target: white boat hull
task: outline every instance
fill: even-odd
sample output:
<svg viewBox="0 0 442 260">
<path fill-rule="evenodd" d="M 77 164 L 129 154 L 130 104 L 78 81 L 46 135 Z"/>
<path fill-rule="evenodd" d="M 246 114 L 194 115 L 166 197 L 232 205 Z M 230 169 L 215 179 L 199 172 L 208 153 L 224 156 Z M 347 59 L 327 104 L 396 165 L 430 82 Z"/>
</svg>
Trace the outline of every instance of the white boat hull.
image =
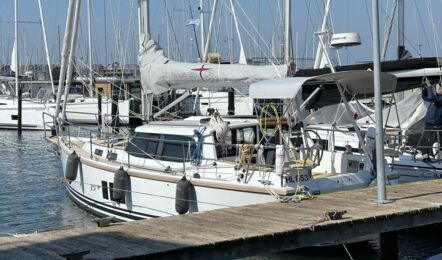
<svg viewBox="0 0 442 260">
<path fill-rule="evenodd" d="M 181 179 L 183 175 L 174 175 L 152 170 L 136 168 L 136 173 L 130 173 L 127 188 L 125 203 L 118 203 L 112 200 L 111 189 L 113 185 L 115 173 L 122 163 L 108 162 L 100 162 L 94 154 L 90 160 L 90 155 L 81 157 L 75 181 L 67 182 L 67 189 L 70 197 L 83 208 L 95 214 L 102 216 L 112 216 L 122 221 L 135 220 L 142 218 L 171 216 L 178 214 L 175 209 L 175 203 L 177 182 Z M 251 180 L 247 185 L 233 181 L 225 181 L 209 178 L 209 180 L 197 179 L 187 176 L 192 183 L 192 188 L 189 207 L 189 213 L 202 212 L 216 209 L 257 204 L 275 201 L 278 199 L 261 183 L 255 183 Z M 372 182 L 372 175 L 367 172 L 354 173 L 335 175 L 331 175 L 326 178 L 308 178 L 302 174 L 298 183 L 294 180 L 287 181 L 287 188 L 293 191 L 296 186 L 309 188 L 312 194 L 325 193 L 366 187 Z M 66 171 L 67 158 L 72 152 L 61 140 L 61 159 L 64 172 Z M 280 176 L 271 181 L 278 187 L 280 180 Z M 106 158 L 106 150 L 100 157 Z M 118 158 L 127 158 L 120 154 Z M 91 144 L 85 144 L 83 148 L 87 147 Z M 209 185 L 200 183 L 207 181 Z M 98 147 L 93 144 L 92 149 Z M 280 190 L 285 188 L 280 186 Z"/>
<path fill-rule="evenodd" d="M 98 124 L 98 104 L 96 98 L 82 98 L 72 103 L 68 103 L 66 109 L 66 117 L 68 121 L 72 123 L 83 124 Z M 118 106 L 118 112 L 120 124 L 129 124 L 130 100 L 120 100 Z M 110 123 L 112 121 L 111 114 L 111 100 L 104 99 L 102 103 L 102 114 L 104 119 L 106 123 Z"/>
<path fill-rule="evenodd" d="M 22 100 L 22 129 L 29 130 L 50 130 L 53 120 L 51 115 L 55 115 L 56 108 L 54 103 L 41 103 L 30 100 Z M 66 116 L 68 121 L 75 124 L 98 124 L 98 108 L 96 99 L 85 99 L 84 102 L 67 103 Z M 6 98 L 0 99 L 0 129 L 17 129 L 18 125 L 18 104 L 17 100 Z M 119 101 L 119 120 L 120 124 L 128 124 L 129 122 L 130 100 Z M 104 100 L 102 107 L 103 118 L 105 118 L 105 122 L 110 123 L 112 119 L 111 114 L 111 102 Z"/>
<path fill-rule="evenodd" d="M 43 103 L 37 103 L 24 100 L 22 102 L 22 129 L 31 130 L 44 130 L 44 121 L 47 121 L 49 128 L 47 127 L 48 131 L 52 123 L 52 119 L 49 115 L 43 119 L 43 112 L 49 113 L 49 106 Z M 5 129 L 17 129 L 18 121 L 18 104 L 17 100 L 7 99 L 0 99 L 0 128 Z"/>
</svg>

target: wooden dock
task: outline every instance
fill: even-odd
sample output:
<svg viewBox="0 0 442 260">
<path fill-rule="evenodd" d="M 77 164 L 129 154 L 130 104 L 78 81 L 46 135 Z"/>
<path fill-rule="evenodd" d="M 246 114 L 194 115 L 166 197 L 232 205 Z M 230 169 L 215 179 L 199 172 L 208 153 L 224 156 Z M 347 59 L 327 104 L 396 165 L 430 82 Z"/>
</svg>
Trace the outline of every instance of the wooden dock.
<svg viewBox="0 0 442 260">
<path fill-rule="evenodd" d="M 144 220 L 105 227 L 101 228 L 97 227 L 81 228 L 32 234 L 25 237 L 0 237 L 0 259 L 45 258 L 49 259 L 60 258 L 73 253 L 84 254 L 84 258 L 149 258 L 158 259 L 165 258 L 196 259 L 225 259 L 249 256 L 323 244 L 341 244 L 359 238 L 381 234 L 392 234 L 399 230 L 433 224 L 442 223 L 442 179 L 388 187 L 388 197 L 393 203 L 376 205 L 376 187 L 372 188 L 321 195 L 316 198 L 298 203 L 282 203 L 278 202 L 212 211 L 204 213 Z M 328 210 L 348 211 L 341 220 L 330 220 L 314 224 Z M 69 259 L 80 259 L 73 256 Z"/>
</svg>

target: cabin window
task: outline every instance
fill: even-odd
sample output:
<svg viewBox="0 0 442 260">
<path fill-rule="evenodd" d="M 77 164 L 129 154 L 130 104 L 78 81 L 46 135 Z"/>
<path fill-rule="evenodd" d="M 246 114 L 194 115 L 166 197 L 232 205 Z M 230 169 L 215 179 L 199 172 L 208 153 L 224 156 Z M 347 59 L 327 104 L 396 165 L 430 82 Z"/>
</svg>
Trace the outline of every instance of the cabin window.
<svg viewBox="0 0 442 260">
<path fill-rule="evenodd" d="M 160 135 L 158 134 L 140 133 L 136 133 L 129 143 L 127 147 L 126 146 L 126 151 L 132 156 L 138 157 L 141 158 L 152 158 L 152 157 L 156 158 Z"/>
<path fill-rule="evenodd" d="M 115 161 L 117 158 L 118 154 L 116 153 L 108 152 L 107 155 L 107 159 L 110 161 Z"/>
<path fill-rule="evenodd" d="M 161 155 L 161 160 L 176 162 L 180 162 L 189 161 L 192 155 L 195 145 L 194 139 L 192 137 L 173 135 L 163 135 L 163 143 Z"/>
<path fill-rule="evenodd" d="M 227 157 L 236 156 L 237 154 L 236 144 L 256 144 L 256 127 L 245 127 L 247 128 L 231 129 L 225 137 L 225 145 L 221 144 L 217 144 L 216 149 L 218 159 L 219 158 Z M 216 141 L 216 135 L 215 138 Z"/>
<path fill-rule="evenodd" d="M 98 156 L 102 156 L 103 154 L 103 150 L 96 148 L 94 152 L 94 154 Z"/>
<path fill-rule="evenodd" d="M 126 151 L 132 156 L 143 158 L 154 158 L 167 161 L 178 162 L 189 161 L 195 147 L 195 143 L 192 137 L 176 135 L 166 135 L 143 133 L 136 133 L 127 146 Z"/>
</svg>

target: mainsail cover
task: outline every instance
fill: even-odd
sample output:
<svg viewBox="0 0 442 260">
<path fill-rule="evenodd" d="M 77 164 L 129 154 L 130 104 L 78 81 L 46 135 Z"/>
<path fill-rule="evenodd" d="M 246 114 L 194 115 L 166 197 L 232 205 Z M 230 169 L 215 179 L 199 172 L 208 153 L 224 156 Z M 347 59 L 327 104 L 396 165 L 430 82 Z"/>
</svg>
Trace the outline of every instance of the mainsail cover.
<svg viewBox="0 0 442 260">
<path fill-rule="evenodd" d="M 176 62 L 165 57 L 163 50 L 153 40 L 149 40 L 145 46 L 141 48 L 138 57 L 141 76 L 141 82 L 143 89 L 146 93 L 160 94 L 168 91 L 172 89 L 192 89 L 198 87 L 203 87 L 209 89 L 215 89 L 221 87 L 231 87 L 246 86 L 256 81 L 285 77 L 288 72 L 288 65 L 269 65 L 263 66 L 253 65 L 231 64 L 193 63 Z"/>
</svg>

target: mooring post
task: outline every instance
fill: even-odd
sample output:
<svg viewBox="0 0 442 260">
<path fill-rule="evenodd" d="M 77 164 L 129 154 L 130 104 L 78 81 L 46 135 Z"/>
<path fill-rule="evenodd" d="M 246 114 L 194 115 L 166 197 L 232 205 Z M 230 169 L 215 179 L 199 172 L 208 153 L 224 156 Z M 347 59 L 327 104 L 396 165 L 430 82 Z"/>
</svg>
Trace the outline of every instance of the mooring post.
<svg viewBox="0 0 442 260">
<path fill-rule="evenodd" d="M 19 137 L 23 136 L 22 135 L 22 88 L 20 85 L 18 88 L 18 109 L 17 128 L 18 132 L 17 132 Z"/>
<path fill-rule="evenodd" d="M 111 122 L 111 126 L 113 130 L 113 133 L 118 133 L 119 131 L 119 123 L 118 112 L 118 108 L 119 102 L 118 104 L 119 96 L 119 91 L 121 88 L 121 83 L 122 82 L 114 83 L 116 84 L 111 84 L 112 95 L 111 114 L 112 121 Z M 119 86 L 120 86 L 120 87 L 116 87 Z"/>
<path fill-rule="evenodd" d="M 102 122 L 102 94 L 103 90 L 102 88 L 98 88 L 97 96 L 98 114 L 98 130 L 101 136 L 101 134 L 102 128 L 101 130 Z"/>
<path fill-rule="evenodd" d="M 228 93 L 228 115 L 234 115 L 235 113 L 235 99 L 234 90 L 233 88 L 229 88 Z"/>
<path fill-rule="evenodd" d="M 397 231 L 394 231 L 390 232 L 380 233 L 380 255 L 382 260 L 393 260 L 398 259 L 398 236 Z"/>
</svg>

